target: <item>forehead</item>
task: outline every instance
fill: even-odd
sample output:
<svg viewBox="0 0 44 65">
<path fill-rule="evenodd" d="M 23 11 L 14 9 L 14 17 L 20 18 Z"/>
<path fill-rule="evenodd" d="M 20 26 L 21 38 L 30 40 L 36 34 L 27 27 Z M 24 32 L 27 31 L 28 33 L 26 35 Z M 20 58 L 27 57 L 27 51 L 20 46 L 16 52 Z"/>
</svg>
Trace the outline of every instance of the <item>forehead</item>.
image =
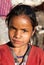
<svg viewBox="0 0 44 65">
<path fill-rule="evenodd" d="M 20 16 L 15 16 L 10 20 L 10 24 L 8 24 L 16 27 L 21 27 L 25 28 L 26 27 L 27 28 L 32 27 L 31 22 L 31 20 L 28 16 L 24 15 L 18 15 Z"/>
</svg>

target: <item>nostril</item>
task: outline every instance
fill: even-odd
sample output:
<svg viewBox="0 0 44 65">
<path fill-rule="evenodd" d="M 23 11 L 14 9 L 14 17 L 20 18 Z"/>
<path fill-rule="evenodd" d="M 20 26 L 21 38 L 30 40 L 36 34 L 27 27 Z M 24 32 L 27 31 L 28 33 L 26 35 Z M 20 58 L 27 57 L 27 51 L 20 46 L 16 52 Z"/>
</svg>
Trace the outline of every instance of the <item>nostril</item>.
<svg viewBox="0 0 44 65">
<path fill-rule="evenodd" d="M 17 31 L 15 34 L 15 35 L 16 38 L 20 38 L 21 33 L 19 32 L 21 31 Z"/>
<path fill-rule="evenodd" d="M 16 34 L 15 37 L 18 38 L 21 36 L 18 34 Z"/>
</svg>

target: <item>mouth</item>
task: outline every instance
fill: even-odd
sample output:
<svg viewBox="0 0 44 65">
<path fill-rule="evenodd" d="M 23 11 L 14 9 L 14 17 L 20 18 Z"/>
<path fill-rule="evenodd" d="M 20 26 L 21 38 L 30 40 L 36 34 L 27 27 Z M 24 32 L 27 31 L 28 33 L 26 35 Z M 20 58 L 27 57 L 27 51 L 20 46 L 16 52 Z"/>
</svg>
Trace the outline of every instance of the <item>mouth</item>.
<svg viewBox="0 0 44 65">
<path fill-rule="evenodd" d="M 21 41 L 12 39 L 14 43 L 19 44 L 21 44 Z"/>
</svg>

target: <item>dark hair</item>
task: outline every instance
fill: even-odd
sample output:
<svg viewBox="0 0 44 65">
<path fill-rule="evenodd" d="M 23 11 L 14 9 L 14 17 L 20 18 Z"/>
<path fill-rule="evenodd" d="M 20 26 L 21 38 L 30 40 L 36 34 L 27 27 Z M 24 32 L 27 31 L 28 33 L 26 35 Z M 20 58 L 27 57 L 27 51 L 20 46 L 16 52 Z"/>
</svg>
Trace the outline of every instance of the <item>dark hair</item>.
<svg viewBox="0 0 44 65">
<path fill-rule="evenodd" d="M 12 9 L 11 10 L 9 14 L 7 15 L 6 20 L 8 24 L 8 27 L 10 22 L 10 21 L 12 17 L 21 15 L 22 14 L 27 15 L 32 21 L 31 22 L 34 30 L 34 27 L 38 25 L 38 22 L 36 20 L 36 16 L 34 11 L 32 7 L 28 5 L 20 4 L 16 6 Z"/>
</svg>

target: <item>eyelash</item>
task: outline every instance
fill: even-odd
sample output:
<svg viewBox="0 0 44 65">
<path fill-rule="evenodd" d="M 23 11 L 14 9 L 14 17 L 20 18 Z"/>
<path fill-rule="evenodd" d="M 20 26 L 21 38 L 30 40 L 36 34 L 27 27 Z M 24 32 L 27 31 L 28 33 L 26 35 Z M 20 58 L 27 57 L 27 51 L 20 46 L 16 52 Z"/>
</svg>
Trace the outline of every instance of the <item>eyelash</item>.
<svg viewBox="0 0 44 65">
<path fill-rule="evenodd" d="M 27 30 L 23 30 L 23 32 L 29 32 Z"/>
<path fill-rule="evenodd" d="M 13 27 L 9 27 L 9 29 L 17 30 L 17 29 Z M 21 30 L 24 32 L 29 32 L 27 30 L 23 29 Z"/>
<path fill-rule="evenodd" d="M 10 27 L 8 28 L 11 29 L 16 30 L 16 28 Z"/>
</svg>

